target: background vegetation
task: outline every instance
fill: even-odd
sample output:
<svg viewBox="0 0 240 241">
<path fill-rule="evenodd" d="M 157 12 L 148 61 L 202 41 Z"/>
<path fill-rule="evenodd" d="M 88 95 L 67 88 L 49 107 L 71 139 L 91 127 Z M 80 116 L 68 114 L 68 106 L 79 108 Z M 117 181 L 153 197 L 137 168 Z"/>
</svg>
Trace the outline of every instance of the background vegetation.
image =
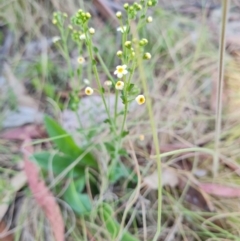
<svg viewBox="0 0 240 241">
<path fill-rule="evenodd" d="M 238 1 L 160 1 L 148 11 L 154 21 L 138 34 L 147 38 L 149 42 L 145 49 L 152 54 L 152 59 L 139 66 L 133 77 L 133 81 L 146 96 L 146 105 L 138 106 L 134 101 L 130 108 L 127 119 L 127 132 L 121 132 L 121 145 L 116 147 L 112 130 L 109 126 L 100 95 L 96 92 L 91 96 L 86 96 L 83 92 L 89 81 L 97 89 L 96 79 L 90 65 L 86 65 L 78 83 L 79 111 L 82 127 L 69 107 L 73 89 L 70 82 L 68 66 L 56 42 L 59 32 L 52 22 L 52 12 L 60 11 L 72 16 L 81 7 L 92 14 L 91 25 L 95 30 L 94 42 L 98 50 L 94 53 L 98 68 L 101 85 L 108 79 L 98 55 L 102 58 L 112 76 L 115 68 L 119 63 L 116 53 L 121 43 L 121 34 L 115 30 L 120 25 L 114 13 L 124 10 L 122 1 L 62 1 L 58 0 L 44 1 L 21 0 L 9 1 L 1 0 L 0 5 L 0 106 L 1 110 L 0 171 L 0 240 L 124 240 L 239 240 L 239 195 L 240 156 L 239 145 L 240 125 L 239 121 L 240 31 L 240 5 Z M 71 66 L 76 69 L 79 52 L 73 42 L 69 40 L 68 45 Z M 104 87 L 108 105 L 113 109 L 114 89 Z M 150 100 L 155 124 L 153 128 L 148 106 Z M 161 160 L 161 173 L 157 166 L 157 155 L 159 149 Z M 159 192 L 158 178 L 160 172 L 162 185 Z M 154 142 L 154 135 L 158 137 L 159 147 Z M 149 95 L 143 90 L 146 82 Z M 119 109 L 123 108 L 119 100 Z"/>
</svg>

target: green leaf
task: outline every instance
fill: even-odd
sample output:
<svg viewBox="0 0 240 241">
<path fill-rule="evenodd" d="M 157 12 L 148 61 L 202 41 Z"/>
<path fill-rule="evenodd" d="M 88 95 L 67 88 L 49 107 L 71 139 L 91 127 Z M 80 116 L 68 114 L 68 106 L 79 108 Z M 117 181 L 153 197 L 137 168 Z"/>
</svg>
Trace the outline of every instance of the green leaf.
<svg viewBox="0 0 240 241">
<path fill-rule="evenodd" d="M 123 138 L 129 134 L 129 131 L 122 131 L 121 136 Z"/>
<path fill-rule="evenodd" d="M 97 47 L 93 47 L 94 52 L 97 53 L 98 53 L 98 48 Z"/>
<path fill-rule="evenodd" d="M 47 116 L 45 116 L 44 121 L 48 134 L 52 139 L 53 137 L 53 141 L 57 147 L 60 151 L 68 156 L 73 158 L 74 160 L 84 153 L 84 149 L 83 151 L 80 147 L 79 148 L 71 136 L 53 119 Z M 94 157 L 91 153 L 87 153 L 82 159 L 80 162 L 80 165 L 89 166 L 96 168 L 98 167 L 97 162 Z M 62 138 L 57 138 L 57 137 L 61 137 Z"/>
<path fill-rule="evenodd" d="M 98 209 L 101 215 L 101 217 L 109 234 L 110 235 L 112 240 L 113 240 L 117 237 L 120 230 L 120 225 L 114 218 L 114 211 L 110 205 L 106 203 L 103 203 L 102 205 L 98 207 Z M 128 232 L 126 231 L 122 233 L 122 236 L 121 241 L 139 241 L 139 239 L 135 237 L 131 234 Z"/>
<path fill-rule="evenodd" d="M 78 146 L 76 144 L 71 136 L 53 119 L 47 116 L 45 116 L 44 121 L 48 134 L 51 138 L 60 137 L 58 136 L 63 136 L 63 137 L 56 139 L 53 140 L 53 141 L 56 145 L 60 151 L 71 156 L 75 156 L 75 157 L 79 156 L 80 150 Z"/>
<path fill-rule="evenodd" d="M 126 150 L 122 148 L 122 149 L 119 150 L 118 153 L 121 157 L 122 156 L 128 157 L 128 154 Z"/>
<path fill-rule="evenodd" d="M 106 119 L 102 122 L 107 123 L 111 123 L 109 119 Z"/>
<path fill-rule="evenodd" d="M 69 186 L 65 192 L 63 196 L 64 199 L 71 207 L 77 214 L 82 215 L 86 214 L 90 212 L 92 208 L 91 206 L 91 202 L 89 196 L 86 194 L 81 194 L 76 190 L 75 183 L 73 182 L 71 182 Z"/>
<path fill-rule="evenodd" d="M 133 90 L 134 84 L 130 83 L 132 84 L 129 84 L 129 86 L 127 88 L 128 91 L 131 92 L 132 88 Z"/>
<path fill-rule="evenodd" d="M 111 172 L 109 176 L 109 179 L 110 183 L 115 183 L 120 180 L 124 178 L 125 178 L 129 177 L 130 173 L 131 173 L 129 168 L 125 167 L 123 163 L 119 162 L 114 166 L 114 167 Z"/>
<path fill-rule="evenodd" d="M 92 60 L 92 65 L 95 66 L 96 66 L 97 63 L 95 59 Z"/>
<path fill-rule="evenodd" d="M 106 148 L 109 154 L 110 153 L 115 151 L 115 145 L 111 142 L 106 142 L 104 143 Z"/>
<path fill-rule="evenodd" d="M 119 112 L 118 115 L 118 116 L 123 115 L 124 115 L 125 111 L 123 110 Z"/>
<path fill-rule="evenodd" d="M 79 177 L 78 179 L 74 180 L 75 184 L 75 189 L 76 187 L 77 192 L 81 193 L 82 192 L 84 188 L 86 183 L 85 178 L 85 172 L 81 177 L 79 174 L 78 178 Z"/>
<path fill-rule="evenodd" d="M 53 155 L 51 153 L 47 152 L 40 152 L 42 153 L 37 153 L 33 155 L 34 161 L 35 159 L 39 166 L 45 170 L 49 170 L 49 168 L 52 168 L 53 173 L 58 174 L 59 174 L 65 170 L 74 160 L 73 158 L 68 156 L 64 155 L 57 154 Z M 82 166 L 78 165 L 74 167 L 73 172 L 73 177 L 78 176 L 83 176 L 84 174 L 84 169 Z M 50 162 L 51 160 L 51 164 Z"/>
</svg>

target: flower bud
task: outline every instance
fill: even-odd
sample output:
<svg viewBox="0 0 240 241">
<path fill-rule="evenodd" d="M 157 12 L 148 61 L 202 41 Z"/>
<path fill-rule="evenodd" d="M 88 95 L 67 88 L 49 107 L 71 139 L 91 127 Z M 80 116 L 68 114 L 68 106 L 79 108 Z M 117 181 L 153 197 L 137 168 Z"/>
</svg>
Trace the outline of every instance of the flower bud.
<svg viewBox="0 0 240 241">
<path fill-rule="evenodd" d="M 125 47 L 130 48 L 131 46 L 131 41 L 127 41 L 124 43 Z"/>
<path fill-rule="evenodd" d="M 121 17 L 122 19 L 122 14 L 119 10 L 116 14 L 116 17 L 120 19 Z"/>
<path fill-rule="evenodd" d="M 125 10 L 126 9 L 127 10 L 129 6 L 128 2 L 127 4 L 126 2 L 123 6 Z"/>
<path fill-rule="evenodd" d="M 89 28 L 89 32 L 92 36 L 95 32 L 95 29 L 93 28 Z"/>
<path fill-rule="evenodd" d="M 145 53 L 143 57 L 143 59 L 149 60 L 150 58 L 151 60 L 151 54 L 149 53 Z"/>
<path fill-rule="evenodd" d="M 154 19 L 150 16 L 149 16 L 146 21 L 148 22 L 146 23 L 151 23 L 153 20 Z"/>
<path fill-rule="evenodd" d="M 153 5 L 152 1 L 150 0 L 147 2 L 147 6 L 149 6 L 149 7 Z"/>
<path fill-rule="evenodd" d="M 119 57 L 121 57 L 123 53 L 123 52 L 119 50 L 120 51 L 117 51 L 116 55 Z"/>
</svg>

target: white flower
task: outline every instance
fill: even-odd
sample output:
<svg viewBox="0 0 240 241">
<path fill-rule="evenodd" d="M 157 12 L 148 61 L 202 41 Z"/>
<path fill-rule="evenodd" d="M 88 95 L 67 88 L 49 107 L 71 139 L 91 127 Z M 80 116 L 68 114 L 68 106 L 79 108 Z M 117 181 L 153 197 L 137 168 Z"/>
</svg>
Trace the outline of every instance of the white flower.
<svg viewBox="0 0 240 241">
<path fill-rule="evenodd" d="M 93 35 L 95 33 L 95 29 L 93 28 L 89 28 L 89 33 Z"/>
<path fill-rule="evenodd" d="M 52 39 L 53 44 L 54 43 L 58 42 L 61 38 L 58 36 L 54 36 Z"/>
<path fill-rule="evenodd" d="M 136 100 L 136 102 L 140 105 L 144 104 L 145 103 L 145 99 L 144 95 L 138 95 L 135 100 Z"/>
<path fill-rule="evenodd" d="M 79 36 L 80 40 L 85 40 L 86 39 L 86 35 L 84 34 L 82 34 Z"/>
<path fill-rule="evenodd" d="M 153 19 L 150 15 L 147 19 L 147 22 L 150 23 L 154 20 Z"/>
<path fill-rule="evenodd" d="M 123 90 L 124 86 L 124 82 L 123 81 L 119 81 L 115 84 L 115 88 L 118 90 Z"/>
<path fill-rule="evenodd" d="M 127 66 L 125 65 L 121 65 L 117 66 L 115 71 L 114 74 L 117 75 L 117 76 L 119 79 L 123 77 L 123 75 L 126 75 L 128 73 L 127 68 Z"/>
<path fill-rule="evenodd" d="M 92 95 L 94 91 L 93 90 L 91 87 L 86 87 L 85 90 L 85 94 L 88 95 Z"/>
<path fill-rule="evenodd" d="M 109 80 L 108 80 L 104 82 L 104 85 L 109 86 L 113 85 L 111 84 L 113 83 Z"/>
<path fill-rule="evenodd" d="M 81 56 L 80 57 L 79 56 L 77 60 L 80 65 L 81 63 L 81 65 L 85 63 L 85 59 Z"/>
<path fill-rule="evenodd" d="M 84 79 L 83 82 L 87 85 L 91 84 L 90 83 L 90 81 L 88 79 Z"/>
<path fill-rule="evenodd" d="M 119 27 L 118 26 L 117 31 L 120 31 L 122 33 L 126 32 L 127 28 L 127 26 L 121 26 L 123 27 Z"/>
</svg>

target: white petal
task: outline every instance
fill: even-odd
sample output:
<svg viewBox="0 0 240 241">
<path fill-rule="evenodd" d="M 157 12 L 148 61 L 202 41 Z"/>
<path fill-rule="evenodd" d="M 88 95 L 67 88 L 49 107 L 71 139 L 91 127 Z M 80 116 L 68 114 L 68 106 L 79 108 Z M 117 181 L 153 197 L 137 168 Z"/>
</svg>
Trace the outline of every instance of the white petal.
<svg viewBox="0 0 240 241">
<path fill-rule="evenodd" d="M 129 71 L 125 70 L 123 71 L 123 75 L 125 75 L 129 73 L 127 72 Z"/>
<path fill-rule="evenodd" d="M 119 73 L 118 72 L 116 69 L 114 73 L 115 75 Z"/>
<path fill-rule="evenodd" d="M 127 65 L 122 65 L 122 66 L 125 70 L 127 67 Z"/>
<path fill-rule="evenodd" d="M 119 79 L 123 77 L 123 74 L 122 73 L 118 73 L 117 76 Z"/>
</svg>

